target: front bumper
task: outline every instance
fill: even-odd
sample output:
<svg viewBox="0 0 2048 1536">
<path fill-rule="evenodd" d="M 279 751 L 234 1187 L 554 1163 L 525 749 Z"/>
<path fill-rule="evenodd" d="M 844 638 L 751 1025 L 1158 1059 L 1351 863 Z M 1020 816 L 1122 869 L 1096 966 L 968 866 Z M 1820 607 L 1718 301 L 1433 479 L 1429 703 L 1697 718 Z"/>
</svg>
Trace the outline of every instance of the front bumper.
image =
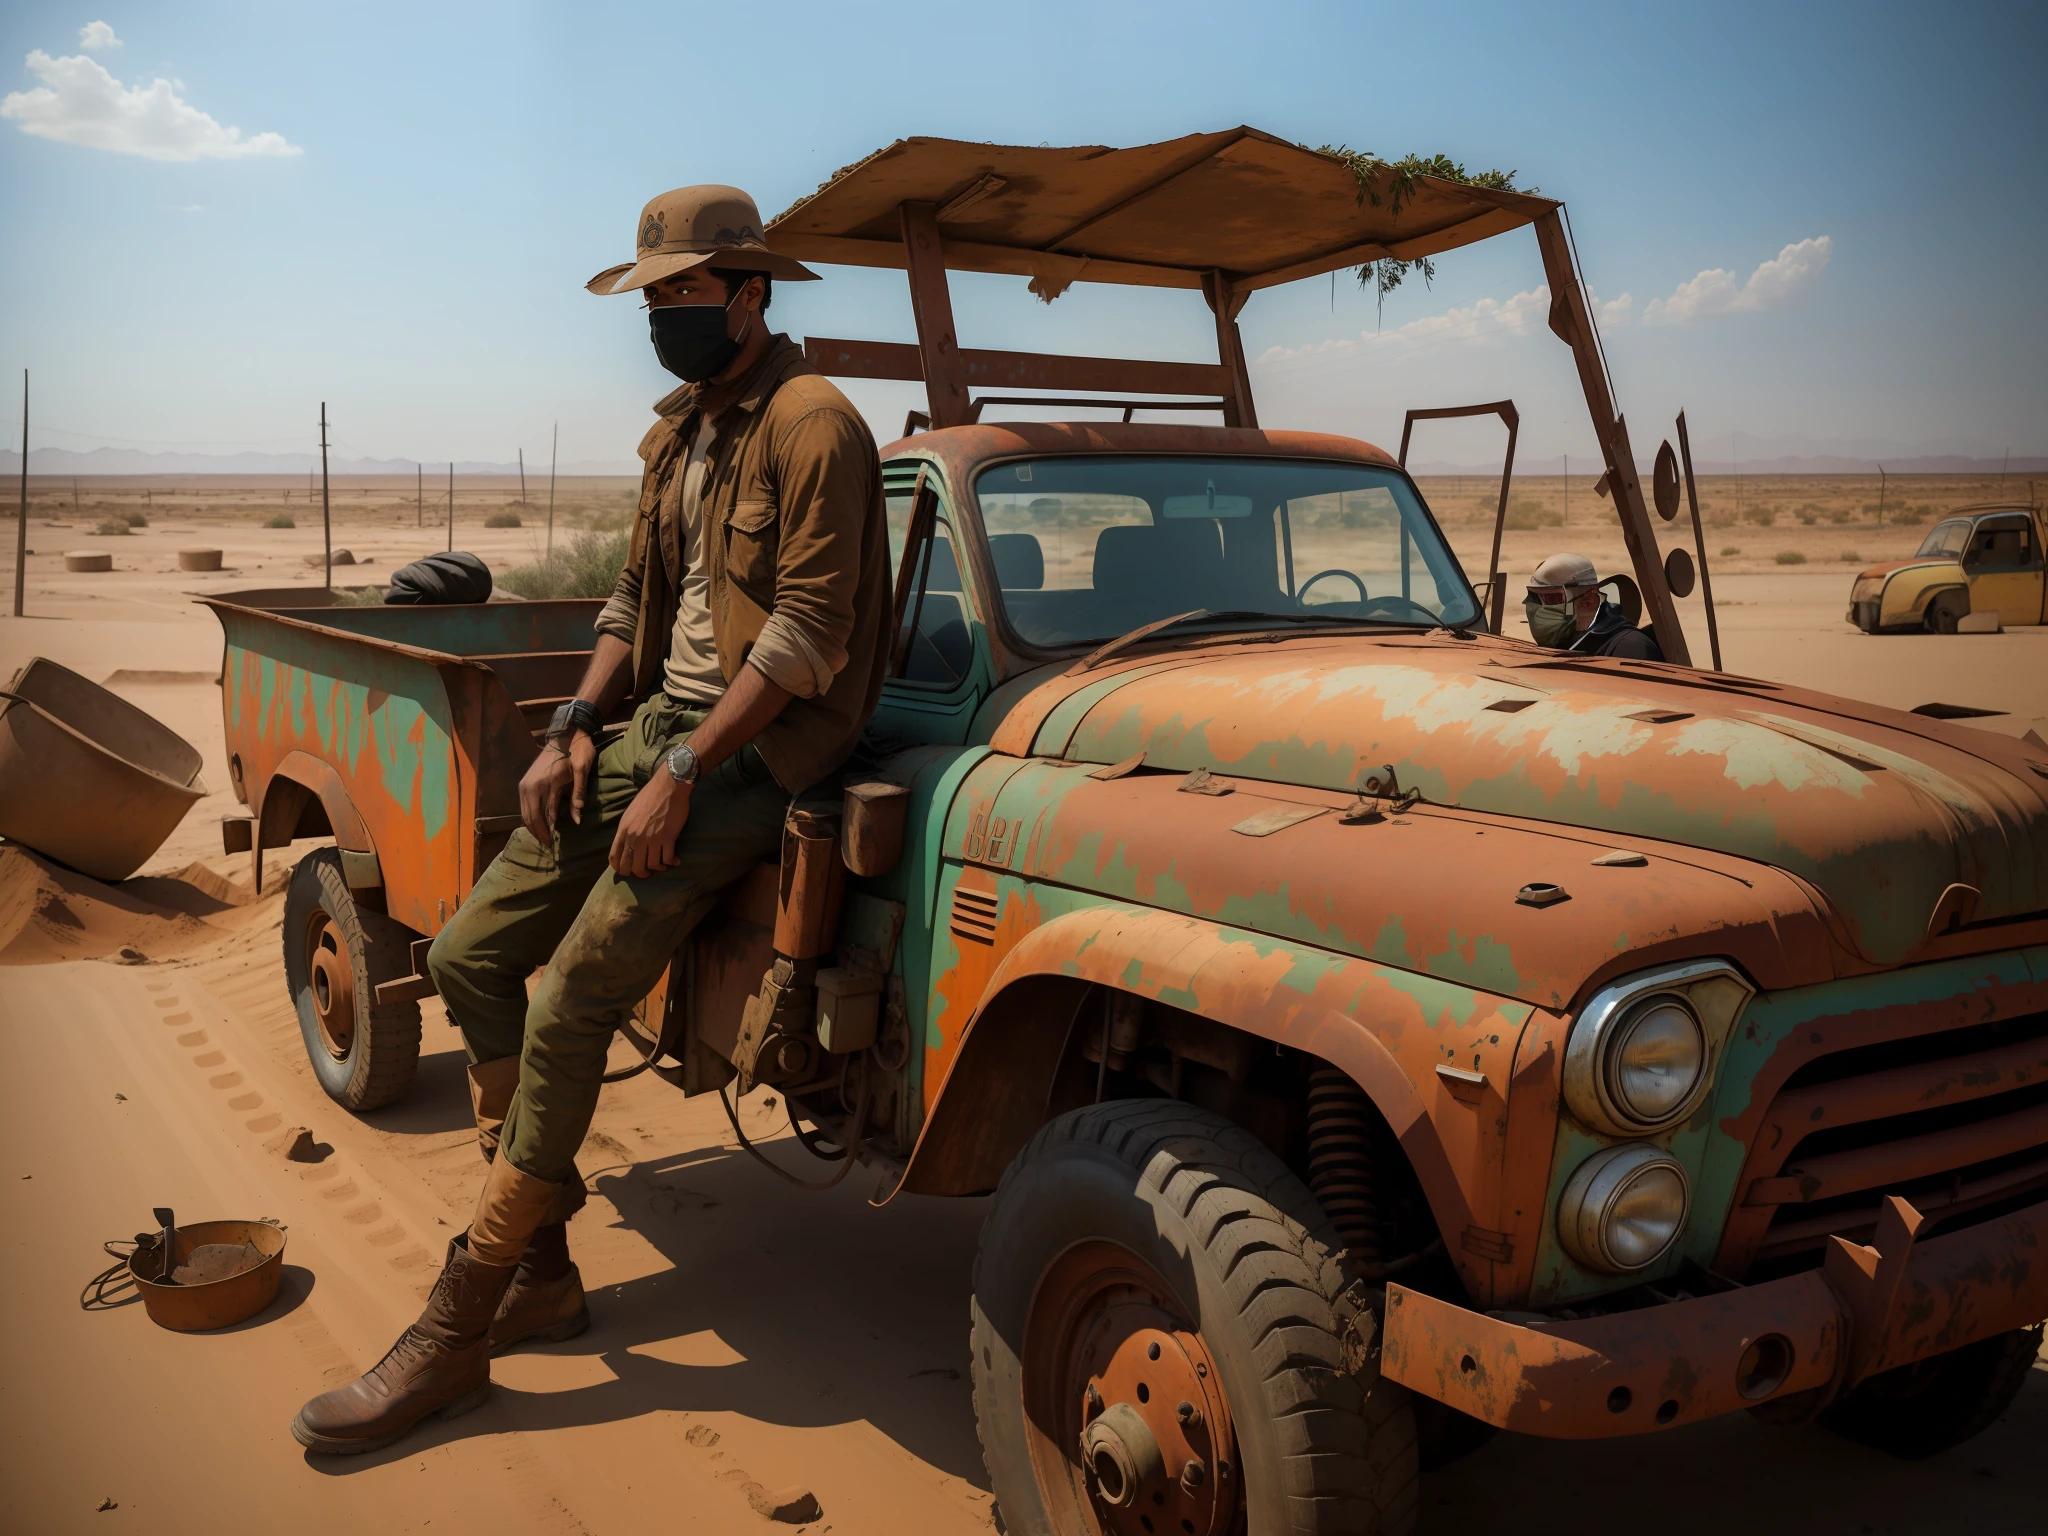
<svg viewBox="0 0 2048 1536">
<path fill-rule="evenodd" d="M 1922 1218 L 1904 1200 L 1887 1199 L 1873 1248 L 1832 1239 L 1824 1268 L 1755 1286 L 1578 1321 L 1518 1325 L 1390 1284 L 1380 1370 L 1390 1379 L 1494 1426 L 1552 1438 L 1604 1438 L 1674 1427 L 1810 1390 L 1830 1399 L 1870 1376 L 2048 1318 L 2048 1201 L 1939 1239 L 1916 1241 Z"/>
</svg>

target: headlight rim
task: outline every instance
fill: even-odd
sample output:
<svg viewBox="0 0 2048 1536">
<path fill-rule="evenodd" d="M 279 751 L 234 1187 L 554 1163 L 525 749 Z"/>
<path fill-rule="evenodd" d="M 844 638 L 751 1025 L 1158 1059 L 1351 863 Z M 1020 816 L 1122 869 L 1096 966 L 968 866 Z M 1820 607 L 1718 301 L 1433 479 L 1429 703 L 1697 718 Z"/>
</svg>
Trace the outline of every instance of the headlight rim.
<svg viewBox="0 0 2048 1536">
<path fill-rule="evenodd" d="M 1622 1139 L 1661 1135 L 1687 1120 L 1712 1091 L 1725 1042 L 1758 989 L 1730 959 L 1717 957 L 1658 966 L 1607 982 L 1586 1001 L 1567 1035 L 1561 1079 L 1565 1107 L 1576 1120 L 1597 1134 Z M 1668 991 L 1683 999 L 1701 1034 L 1704 1061 L 1691 1093 L 1669 1114 L 1651 1123 L 1639 1120 L 1610 1098 L 1606 1063 L 1609 1045 L 1649 998 Z M 1719 980 L 1733 983 L 1743 994 L 1721 1022 L 1717 1006 L 1711 1019 L 1693 994 L 1699 986 Z"/>
<path fill-rule="evenodd" d="M 1587 1270 L 1622 1276 L 1645 1273 L 1667 1258 L 1685 1233 L 1691 1212 L 1691 1180 L 1683 1163 L 1655 1143 L 1636 1141 L 1604 1148 L 1585 1159 L 1567 1182 L 1559 1202 L 1556 1225 L 1558 1239 L 1568 1255 Z M 1668 1168 L 1676 1177 L 1680 1194 L 1679 1210 L 1665 1239 L 1649 1257 L 1633 1265 L 1617 1259 L 1610 1248 L 1604 1217 L 1629 1188 L 1657 1168 Z"/>
</svg>

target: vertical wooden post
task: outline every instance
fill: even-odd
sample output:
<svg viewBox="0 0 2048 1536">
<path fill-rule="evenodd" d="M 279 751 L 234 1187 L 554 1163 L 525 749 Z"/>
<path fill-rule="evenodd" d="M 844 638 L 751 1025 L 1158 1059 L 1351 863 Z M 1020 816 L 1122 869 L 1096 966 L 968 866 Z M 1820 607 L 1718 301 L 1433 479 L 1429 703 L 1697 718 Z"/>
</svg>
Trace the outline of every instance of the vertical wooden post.
<svg viewBox="0 0 2048 1536">
<path fill-rule="evenodd" d="M 1646 611 L 1665 659 L 1690 666 L 1690 652 L 1660 563 L 1656 541 L 1624 421 L 1616 410 L 1597 343 L 1592 315 L 1581 285 L 1560 214 L 1554 210 L 1539 217 L 1534 226 L 1551 293 L 1550 329 L 1572 348 L 1582 388 L 1607 467 L 1607 476 Z"/>
<path fill-rule="evenodd" d="M 546 555 L 551 559 L 552 545 L 552 529 L 554 513 L 558 454 L 559 426 L 558 420 L 554 425 L 551 440 L 550 482 L 547 521 Z"/>
<path fill-rule="evenodd" d="M 416 463 L 416 526 L 423 528 L 423 464 Z"/>
<path fill-rule="evenodd" d="M 450 460 L 448 467 L 448 503 L 447 550 L 452 552 L 452 544 L 455 522 L 455 496 L 453 464 Z"/>
<path fill-rule="evenodd" d="M 24 615 L 25 582 L 26 532 L 28 517 L 29 395 L 29 371 L 24 368 L 24 389 L 19 511 L 17 531 L 13 616 L 20 617 Z"/>
<path fill-rule="evenodd" d="M 899 207 L 900 223 L 931 424 L 934 428 L 967 424 L 972 418 L 964 363 L 957 340 L 942 247 L 934 204 L 906 202 Z"/>
<path fill-rule="evenodd" d="M 321 489 L 323 522 L 324 584 L 331 590 L 332 556 L 331 523 L 328 460 L 327 422 L 324 400 L 321 405 L 320 429 L 321 433 Z"/>
<path fill-rule="evenodd" d="M 517 448 L 520 485 L 520 505 L 524 507 L 527 500 L 527 493 L 523 462 L 523 446 Z"/>
<path fill-rule="evenodd" d="M 1202 276 L 1203 294 L 1214 314 L 1220 362 L 1231 372 L 1232 396 L 1225 409 L 1226 426 L 1255 428 L 1257 423 L 1241 336 L 1235 319 L 1250 295 L 1236 290 L 1224 272 L 1213 269 Z"/>
</svg>

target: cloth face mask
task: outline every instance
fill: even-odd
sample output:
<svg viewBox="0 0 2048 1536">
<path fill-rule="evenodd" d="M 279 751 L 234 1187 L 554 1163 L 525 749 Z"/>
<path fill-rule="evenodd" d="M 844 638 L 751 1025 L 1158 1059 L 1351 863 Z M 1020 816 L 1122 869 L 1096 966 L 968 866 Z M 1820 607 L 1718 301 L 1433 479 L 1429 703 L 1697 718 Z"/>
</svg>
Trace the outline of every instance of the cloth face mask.
<svg viewBox="0 0 2048 1536">
<path fill-rule="evenodd" d="M 1528 624 L 1533 639 L 1540 645 L 1551 648 L 1559 648 L 1569 643 L 1575 635 L 1576 627 L 1573 605 L 1569 602 L 1558 605 L 1543 604 L 1532 600 L 1524 603 Z"/>
<path fill-rule="evenodd" d="M 669 305 L 648 310 L 652 344 L 662 367 L 687 383 L 700 383 L 721 373 L 738 354 L 745 337 L 735 339 L 726 334 L 726 317 L 737 294 L 724 305 Z"/>
</svg>

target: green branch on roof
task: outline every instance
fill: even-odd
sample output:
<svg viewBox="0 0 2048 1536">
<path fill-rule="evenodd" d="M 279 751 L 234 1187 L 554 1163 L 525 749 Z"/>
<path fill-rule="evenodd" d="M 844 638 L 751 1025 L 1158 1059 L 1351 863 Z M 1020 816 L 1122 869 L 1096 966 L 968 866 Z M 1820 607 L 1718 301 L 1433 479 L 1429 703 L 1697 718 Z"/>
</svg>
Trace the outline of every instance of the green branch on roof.
<svg viewBox="0 0 2048 1536">
<path fill-rule="evenodd" d="M 1391 214 L 1398 217 L 1406 201 L 1415 194 L 1417 178 L 1425 176 L 1452 182 L 1498 190 L 1536 193 L 1536 188 L 1520 188 L 1514 183 L 1518 171 L 1494 169 L 1472 172 L 1446 155 L 1423 156 L 1412 153 L 1391 163 L 1369 152 L 1353 151 L 1347 146 L 1322 145 L 1314 151 L 1342 161 L 1352 172 L 1358 184 L 1357 199 L 1360 205 L 1388 206 Z M 1427 257 L 1411 261 L 1383 258 L 1355 268 L 1360 285 L 1372 289 L 1382 313 L 1386 296 L 1399 288 L 1411 270 L 1418 270 L 1427 285 L 1434 282 L 1434 262 Z"/>
</svg>

